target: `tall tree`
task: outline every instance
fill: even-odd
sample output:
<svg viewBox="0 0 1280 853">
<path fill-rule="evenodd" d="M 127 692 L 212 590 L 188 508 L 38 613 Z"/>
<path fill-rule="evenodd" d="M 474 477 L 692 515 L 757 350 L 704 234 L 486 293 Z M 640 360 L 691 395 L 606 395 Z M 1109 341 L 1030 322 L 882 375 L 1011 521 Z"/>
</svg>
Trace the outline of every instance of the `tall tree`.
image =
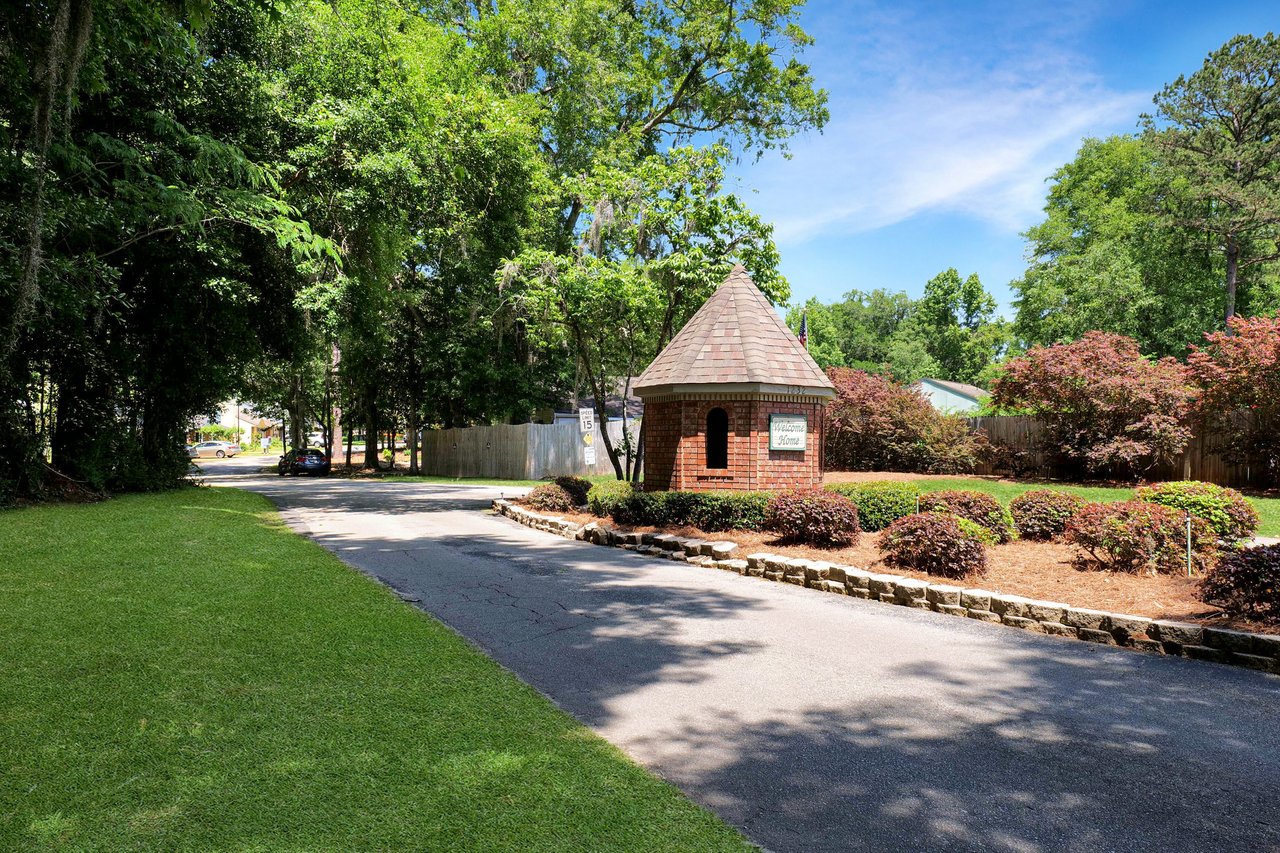
<svg viewBox="0 0 1280 853">
<path fill-rule="evenodd" d="M 1223 260 L 1223 314 L 1228 321 L 1237 312 L 1237 292 L 1242 270 L 1280 258 L 1280 40 L 1270 33 L 1264 36 L 1238 35 L 1209 55 L 1201 69 L 1188 77 L 1181 76 L 1155 97 L 1156 115 L 1142 117 L 1146 135 L 1160 148 L 1170 167 L 1183 176 L 1188 203 L 1171 212 L 1177 221 L 1210 237 Z"/>
<path fill-rule="evenodd" d="M 964 382 L 975 382 L 1003 352 L 1008 342 L 1007 324 L 996 317 L 996 302 L 985 290 L 977 274 L 972 274 L 962 280 L 955 268 L 949 268 L 927 282 L 922 296 L 912 310 L 911 323 L 929 356 L 938 364 L 943 378 Z"/>
</svg>

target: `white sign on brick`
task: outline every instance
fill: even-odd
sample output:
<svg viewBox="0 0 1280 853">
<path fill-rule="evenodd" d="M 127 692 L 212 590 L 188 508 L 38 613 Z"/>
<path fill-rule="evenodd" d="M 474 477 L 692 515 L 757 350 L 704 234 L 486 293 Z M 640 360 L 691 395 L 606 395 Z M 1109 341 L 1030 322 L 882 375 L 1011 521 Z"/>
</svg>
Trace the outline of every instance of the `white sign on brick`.
<svg viewBox="0 0 1280 853">
<path fill-rule="evenodd" d="M 806 415 L 790 414 L 770 414 L 769 421 L 769 450 L 805 451 L 807 442 L 807 419 Z"/>
</svg>

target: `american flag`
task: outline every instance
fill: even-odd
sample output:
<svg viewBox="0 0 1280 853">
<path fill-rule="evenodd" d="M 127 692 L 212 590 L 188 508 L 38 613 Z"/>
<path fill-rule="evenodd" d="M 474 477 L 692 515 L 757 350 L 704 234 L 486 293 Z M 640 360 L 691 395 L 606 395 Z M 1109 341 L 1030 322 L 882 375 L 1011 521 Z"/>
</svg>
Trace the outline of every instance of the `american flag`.
<svg viewBox="0 0 1280 853">
<path fill-rule="evenodd" d="M 802 313 L 802 318 L 797 336 L 800 343 L 807 348 L 808 331 L 807 320 L 807 310 Z"/>
</svg>

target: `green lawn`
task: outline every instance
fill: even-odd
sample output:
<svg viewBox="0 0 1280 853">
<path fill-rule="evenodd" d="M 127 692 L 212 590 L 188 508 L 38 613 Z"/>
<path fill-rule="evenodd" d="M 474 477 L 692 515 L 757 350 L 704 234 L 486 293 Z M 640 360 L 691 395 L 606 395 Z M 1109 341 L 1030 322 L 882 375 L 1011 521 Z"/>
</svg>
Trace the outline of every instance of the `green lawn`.
<svg viewBox="0 0 1280 853">
<path fill-rule="evenodd" d="M 1134 494 L 1133 489 L 1068 485 L 1055 483 L 1022 483 L 1000 482 L 987 479 L 975 478 L 971 479 L 924 479 L 913 481 L 922 491 L 938 491 L 948 489 L 967 489 L 990 493 L 1006 504 L 1019 495 L 1030 490 L 1047 488 L 1074 493 L 1090 501 L 1120 501 L 1132 498 Z M 1280 499 L 1249 497 L 1260 516 L 1259 536 L 1280 537 Z"/>
<path fill-rule="evenodd" d="M 444 627 L 281 525 L 267 501 L 255 495 L 226 489 L 190 489 L 161 495 L 126 497 L 95 505 L 42 507 L 0 512 L 0 849 L 312 851 L 321 850 L 741 850 L 747 846 L 737 833 L 628 760 Z"/>
</svg>

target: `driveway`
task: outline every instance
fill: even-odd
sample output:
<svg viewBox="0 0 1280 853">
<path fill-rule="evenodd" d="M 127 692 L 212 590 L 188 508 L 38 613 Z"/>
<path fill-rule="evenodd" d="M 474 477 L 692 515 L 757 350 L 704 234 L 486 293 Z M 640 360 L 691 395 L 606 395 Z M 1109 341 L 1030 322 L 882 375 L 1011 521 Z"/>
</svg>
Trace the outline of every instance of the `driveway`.
<svg viewBox="0 0 1280 853">
<path fill-rule="evenodd" d="M 451 626 L 587 725 L 770 850 L 1280 851 L 1280 677 L 1187 660 L 1160 658 L 1029 634 L 941 615 L 834 596 L 552 537 L 485 512 L 498 488 L 260 477 L 242 460 L 205 466 L 215 482 L 251 489 L 272 498 L 292 525 Z"/>
</svg>

